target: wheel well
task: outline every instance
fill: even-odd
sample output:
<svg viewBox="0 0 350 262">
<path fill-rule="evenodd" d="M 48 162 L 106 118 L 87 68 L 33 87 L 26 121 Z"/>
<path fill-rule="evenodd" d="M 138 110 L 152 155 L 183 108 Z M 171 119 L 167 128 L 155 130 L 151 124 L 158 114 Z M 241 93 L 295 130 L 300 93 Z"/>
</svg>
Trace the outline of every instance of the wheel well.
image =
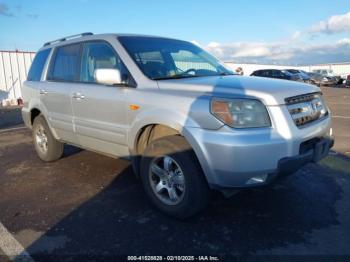
<svg viewBox="0 0 350 262">
<path fill-rule="evenodd" d="M 135 144 L 135 151 L 134 149 L 135 154 L 132 158 L 132 166 L 135 174 L 139 178 L 141 157 L 144 151 L 151 141 L 152 141 L 159 138 L 172 135 L 181 135 L 178 131 L 174 129 L 164 125 L 158 124 L 152 124 L 142 128 L 137 137 Z"/>
<path fill-rule="evenodd" d="M 40 116 L 41 111 L 35 108 L 31 110 L 31 125 L 33 125 L 34 120 L 39 114 Z"/>
<path fill-rule="evenodd" d="M 177 130 L 167 126 L 159 124 L 153 124 L 147 126 L 143 128 L 142 129 L 138 136 L 135 150 L 138 155 L 141 155 L 149 144 L 152 141 L 162 137 L 173 135 L 182 135 Z"/>
</svg>

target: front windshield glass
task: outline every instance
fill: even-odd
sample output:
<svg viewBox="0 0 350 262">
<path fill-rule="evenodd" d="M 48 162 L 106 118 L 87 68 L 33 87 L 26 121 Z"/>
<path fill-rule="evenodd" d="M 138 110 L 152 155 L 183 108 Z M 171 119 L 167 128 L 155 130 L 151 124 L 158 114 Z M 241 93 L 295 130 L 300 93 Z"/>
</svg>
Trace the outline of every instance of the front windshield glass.
<svg viewBox="0 0 350 262">
<path fill-rule="evenodd" d="M 300 72 L 298 70 L 292 69 L 288 69 L 285 71 L 287 71 L 293 74 L 297 74 Z"/>
<path fill-rule="evenodd" d="M 233 72 L 225 67 L 215 58 L 197 46 L 191 43 L 185 41 L 153 37 L 127 36 L 120 36 L 118 39 L 141 70 L 148 78 L 155 80 L 170 79 L 192 77 L 228 75 L 234 74 Z"/>
<path fill-rule="evenodd" d="M 294 75 L 288 70 L 282 70 L 283 73 L 289 76 L 290 76 Z"/>
</svg>

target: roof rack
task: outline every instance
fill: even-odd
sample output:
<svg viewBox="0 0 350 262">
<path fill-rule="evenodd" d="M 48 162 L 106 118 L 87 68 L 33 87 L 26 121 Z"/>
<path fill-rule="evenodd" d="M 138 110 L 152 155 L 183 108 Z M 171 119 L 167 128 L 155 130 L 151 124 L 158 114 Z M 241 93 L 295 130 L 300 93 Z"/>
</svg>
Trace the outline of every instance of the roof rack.
<svg viewBox="0 0 350 262">
<path fill-rule="evenodd" d="M 93 33 L 89 32 L 84 32 L 86 33 L 77 34 L 69 36 L 55 40 L 48 42 L 45 43 L 44 46 L 47 46 L 52 44 L 61 42 L 69 40 L 69 39 L 73 39 L 74 38 L 86 36 L 93 35 Z"/>
</svg>

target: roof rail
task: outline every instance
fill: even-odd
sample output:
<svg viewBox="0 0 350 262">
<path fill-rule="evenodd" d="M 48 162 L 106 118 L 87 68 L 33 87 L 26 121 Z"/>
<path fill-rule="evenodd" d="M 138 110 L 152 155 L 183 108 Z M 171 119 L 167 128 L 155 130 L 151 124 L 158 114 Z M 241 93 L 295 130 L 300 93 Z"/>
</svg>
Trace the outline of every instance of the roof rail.
<svg viewBox="0 0 350 262">
<path fill-rule="evenodd" d="M 86 33 L 77 34 L 69 36 L 55 40 L 48 42 L 45 43 L 44 46 L 47 46 L 52 44 L 61 42 L 71 39 L 79 37 L 87 36 L 92 35 L 94 34 L 90 32 L 84 32 Z"/>
</svg>

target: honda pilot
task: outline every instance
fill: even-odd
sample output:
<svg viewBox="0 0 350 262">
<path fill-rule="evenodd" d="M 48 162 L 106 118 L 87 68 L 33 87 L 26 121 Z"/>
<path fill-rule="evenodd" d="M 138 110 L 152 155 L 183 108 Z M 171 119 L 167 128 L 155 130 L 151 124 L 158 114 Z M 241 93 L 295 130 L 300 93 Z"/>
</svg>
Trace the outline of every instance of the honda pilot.
<svg viewBox="0 0 350 262">
<path fill-rule="evenodd" d="M 32 130 L 35 149 L 40 159 L 47 162 L 58 160 L 63 155 L 64 143 L 113 157 L 130 159 L 135 174 L 139 177 L 150 200 L 158 209 L 171 216 L 182 218 L 192 216 L 204 208 L 213 189 L 227 192 L 270 184 L 277 178 L 293 173 L 307 163 L 316 162 L 326 156 L 333 145 L 330 112 L 318 87 L 300 82 L 236 75 L 221 62 L 198 46 L 185 41 L 161 37 L 137 35 L 85 33 L 48 42 L 37 52 L 23 89 L 24 106 L 21 112 L 25 123 Z"/>
</svg>

